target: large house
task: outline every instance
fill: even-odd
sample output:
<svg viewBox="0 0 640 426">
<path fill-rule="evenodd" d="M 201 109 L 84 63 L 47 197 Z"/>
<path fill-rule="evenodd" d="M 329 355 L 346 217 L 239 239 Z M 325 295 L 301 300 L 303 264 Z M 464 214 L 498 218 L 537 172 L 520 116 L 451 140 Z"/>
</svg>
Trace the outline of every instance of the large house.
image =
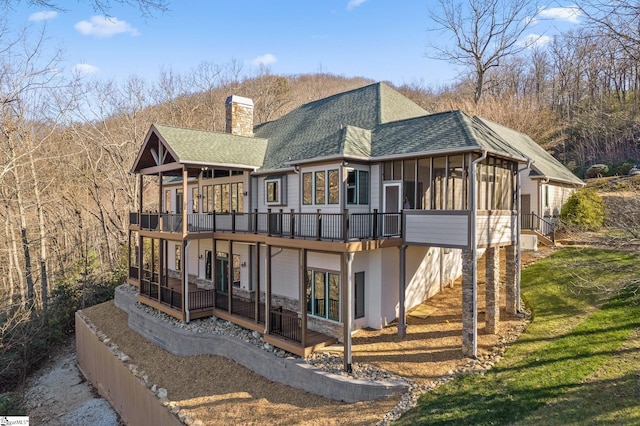
<svg viewBox="0 0 640 426">
<path fill-rule="evenodd" d="M 475 357 L 477 348 L 477 269 L 479 250 L 487 257 L 486 328 L 495 333 L 499 317 L 499 275 L 506 274 L 506 310 L 513 313 L 518 310 L 520 213 L 521 193 L 540 173 L 561 170 L 568 186 L 581 184 L 566 169 L 524 135 L 460 111 L 430 114 L 382 82 L 305 104 L 279 119 L 253 127 L 253 101 L 233 95 L 227 99 L 226 134 L 152 124 L 131 172 L 143 176 L 157 176 L 159 201 L 155 212 L 132 212 L 129 229 L 130 266 L 128 282 L 139 288 L 139 301 L 184 321 L 214 315 L 264 334 L 264 341 L 301 356 L 339 339 L 344 345 L 346 370 L 351 368 L 351 332 L 364 327 L 381 328 L 397 319 L 398 334 L 406 333 L 405 313 L 462 276 L 463 320 L 462 352 Z M 499 250 L 506 250 L 506 271 L 499 271 Z M 527 213 L 541 197 L 531 193 Z M 554 164 L 551 169 L 532 169 L 544 163 Z"/>
</svg>

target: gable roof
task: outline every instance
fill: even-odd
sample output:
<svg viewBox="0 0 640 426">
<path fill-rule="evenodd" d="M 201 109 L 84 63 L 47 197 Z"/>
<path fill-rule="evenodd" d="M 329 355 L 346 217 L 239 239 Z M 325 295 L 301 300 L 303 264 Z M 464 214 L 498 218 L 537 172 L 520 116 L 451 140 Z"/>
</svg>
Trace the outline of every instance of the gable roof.
<svg viewBox="0 0 640 426">
<path fill-rule="evenodd" d="M 381 157 L 414 153 L 430 153 L 442 151 L 457 151 L 484 149 L 497 154 L 524 159 L 520 153 L 514 152 L 503 139 L 460 110 L 453 110 L 380 125 L 373 131 L 372 152 L 372 157 Z"/>
<path fill-rule="evenodd" d="M 361 88 L 338 94 L 303 105 L 276 120 L 255 126 L 254 137 L 244 137 L 226 133 L 189 129 L 155 124 L 151 126 L 133 169 L 134 173 L 146 169 L 150 172 L 162 170 L 167 175 L 177 175 L 184 165 L 198 166 L 203 165 L 255 170 L 270 171 L 297 164 L 325 159 L 350 158 L 379 161 L 389 157 L 417 154 L 432 155 L 438 153 L 467 152 L 484 150 L 520 161 L 533 160 L 531 176 L 577 185 L 584 185 L 580 180 L 528 136 L 486 119 L 470 116 L 459 110 L 431 114 L 384 83 L 375 83 Z M 157 159 L 161 151 L 165 153 L 165 159 Z"/>
<path fill-rule="evenodd" d="M 255 135 L 269 140 L 269 145 L 265 154 L 263 169 L 276 169 L 284 166 L 287 162 L 315 158 L 348 154 L 367 156 L 369 150 L 368 143 L 364 140 L 366 132 L 356 131 L 355 127 L 365 131 L 374 129 L 378 125 L 398 120 L 427 115 L 427 111 L 384 83 L 375 83 L 361 88 L 341 93 L 300 106 L 279 119 L 259 125 L 254 128 Z"/>
<path fill-rule="evenodd" d="M 503 139 L 511 146 L 514 152 L 518 152 L 532 160 L 530 177 L 537 178 L 548 179 L 574 185 L 585 186 L 584 182 L 576 176 L 561 163 L 527 135 L 484 118 L 476 117 L 477 120 L 499 135 Z"/>
<path fill-rule="evenodd" d="M 157 124 L 153 124 L 145 138 L 145 142 L 134 164 L 133 171 L 138 171 L 142 169 L 158 165 L 150 152 L 153 147 L 161 143 L 171 156 L 171 161 L 180 164 L 192 164 L 223 165 L 227 167 L 234 167 L 248 169 L 258 169 L 262 163 L 267 144 L 267 140 L 259 138 L 239 136 L 225 133 L 183 128 Z"/>
</svg>

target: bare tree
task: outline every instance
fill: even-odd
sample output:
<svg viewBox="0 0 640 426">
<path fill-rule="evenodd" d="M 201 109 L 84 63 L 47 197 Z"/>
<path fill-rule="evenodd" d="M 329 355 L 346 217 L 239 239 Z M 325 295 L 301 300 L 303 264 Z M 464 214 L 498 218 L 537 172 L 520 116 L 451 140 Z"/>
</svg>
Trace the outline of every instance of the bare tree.
<svg viewBox="0 0 640 426">
<path fill-rule="evenodd" d="M 137 8 L 141 15 L 145 17 L 152 16 L 154 12 L 166 13 L 169 9 L 169 0 L 85 0 L 84 3 L 90 4 L 95 10 L 108 16 L 114 4 L 117 5 L 123 5 Z M 42 7 L 60 11 L 68 10 L 62 5 L 62 1 L 52 0 L 0 0 L 0 5 L 6 9 L 21 3 L 25 3 L 34 7 Z"/>
<path fill-rule="evenodd" d="M 430 11 L 430 17 L 436 26 L 432 30 L 452 36 L 454 45 L 443 45 L 435 40 L 428 43 L 427 57 L 433 58 L 468 67 L 474 75 L 474 102 L 478 102 L 483 94 L 487 73 L 491 68 L 498 67 L 504 59 L 521 52 L 535 41 L 520 38 L 538 13 L 538 9 L 535 0 L 438 0 L 439 7 Z"/>
<path fill-rule="evenodd" d="M 626 51 L 630 55 L 637 61 L 640 57 L 640 6 L 636 0 L 586 0 L 581 2 L 576 2 L 576 7 L 578 7 L 582 15 L 586 17 L 591 25 L 603 33 L 616 40 Z"/>
</svg>

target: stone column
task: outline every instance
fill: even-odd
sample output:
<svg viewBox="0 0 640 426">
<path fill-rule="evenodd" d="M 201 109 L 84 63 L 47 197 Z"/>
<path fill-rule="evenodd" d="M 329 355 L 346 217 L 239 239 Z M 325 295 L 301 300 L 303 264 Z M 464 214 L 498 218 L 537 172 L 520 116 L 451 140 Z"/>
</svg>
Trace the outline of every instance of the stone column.
<svg viewBox="0 0 640 426">
<path fill-rule="evenodd" d="M 474 269 L 476 266 L 473 261 L 473 251 L 464 249 L 462 252 L 462 338 L 462 352 L 465 356 L 474 357 L 475 326 L 476 322 L 474 304 L 474 279 Z"/>
<path fill-rule="evenodd" d="M 505 246 L 506 258 L 506 272 L 505 270 L 506 278 L 506 312 L 513 314 L 517 314 L 517 255 L 516 251 L 517 249 L 516 245 Z"/>
<path fill-rule="evenodd" d="M 486 311 L 485 315 L 486 329 L 487 333 L 496 334 L 498 330 L 499 316 L 499 292 L 500 270 L 500 247 L 489 247 L 486 251 Z"/>
</svg>

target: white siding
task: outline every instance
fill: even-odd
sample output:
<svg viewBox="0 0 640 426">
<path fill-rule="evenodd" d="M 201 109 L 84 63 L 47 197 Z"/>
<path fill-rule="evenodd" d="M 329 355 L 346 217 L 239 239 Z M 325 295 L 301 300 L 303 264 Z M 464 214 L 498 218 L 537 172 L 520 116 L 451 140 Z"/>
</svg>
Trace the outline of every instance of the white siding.
<svg viewBox="0 0 640 426">
<path fill-rule="evenodd" d="M 405 219 L 405 239 L 408 244 L 420 244 L 445 247 L 466 247 L 469 243 L 469 214 L 450 211 L 441 211 L 441 213 L 435 213 L 435 211 L 417 211 L 415 212 L 406 212 Z"/>
<path fill-rule="evenodd" d="M 299 300 L 299 250 L 272 248 L 272 293 L 292 299 Z M 266 265 L 261 265 L 261 270 L 266 274 Z M 261 282 L 266 283 L 266 275 Z"/>
<path fill-rule="evenodd" d="M 521 195 L 530 195 L 530 205 L 531 211 L 527 212 L 523 211 L 522 214 L 530 214 L 532 210 L 534 213 L 538 214 L 540 213 L 539 208 L 538 185 L 538 181 L 529 178 L 525 176 L 521 176 Z"/>
<path fill-rule="evenodd" d="M 448 249 L 432 247 L 420 247 L 414 246 L 408 248 L 406 254 L 406 275 L 407 283 L 405 291 L 405 306 L 407 311 L 438 293 L 442 288 L 450 283 L 462 274 L 461 249 Z"/>
<path fill-rule="evenodd" d="M 560 185 L 550 184 L 543 184 L 541 187 L 543 200 L 542 217 L 559 216 L 562 208 L 571 194 L 575 191 L 575 188 Z M 546 195 L 547 186 L 549 196 L 547 201 Z"/>
<path fill-rule="evenodd" d="M 496 214 L 486 215 L 479 214 L 477 217 L 477 229 L 476 227 L 477 242 L 479 246 L 484 246 L 493 244 L 504 243 L 509 244 L 513 241 L 515 241 L 516 220 L 516 216 L 511 214 L 506 214 L 500 215 Z"/>
</svg>

